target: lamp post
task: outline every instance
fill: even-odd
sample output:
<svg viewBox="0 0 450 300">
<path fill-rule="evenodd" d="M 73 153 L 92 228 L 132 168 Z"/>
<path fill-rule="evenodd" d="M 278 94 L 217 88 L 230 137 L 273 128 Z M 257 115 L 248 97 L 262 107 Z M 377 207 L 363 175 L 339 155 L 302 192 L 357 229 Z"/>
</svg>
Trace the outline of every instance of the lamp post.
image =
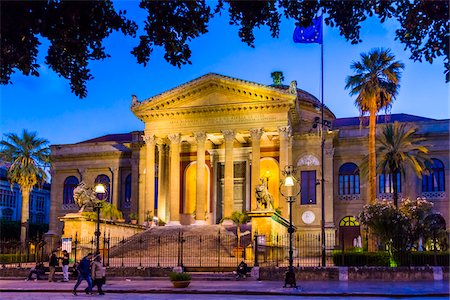
<svg viewBox="0 0 450 300">
<path fill-rule="evenodd" d="M 95 193 L 98 200 L 94 204 L 94 208 L 97 214 L 97 224 L 95 233 L 96 241 L 96 254 L 100 253 L 99 252 L 100 247 L 99 246 L 101 232 L 100 234 L 100 210 L 102 206 L 103 201 L 107 196 L 107 192 L 105 186 L 101 184 L 97 184 L 95 187 Z"/>
<path fill-rule="evenodd" d="M 296 198 L 300 193 L 300 181 L 295 178 L 294 174 L 296 170 L 293 165 L 287 165 L 282 173 L 285 178 L 281 181 L 279 189 L 282 196 L 286 198 L 289 204 L 289 226 L 288 230 L 289 236 L 289 268 L 285 275 L 285 279 L 284 288 L 288 285 L 291 287 L 297 288 L 294 269 L 293 266 L 293 234 L 295 231 L 292 220 L 292 216 L 293 214 L 292 209 L 292 205 Z M 296 185 L 298 185 L 298 190 L 296 191 L 294 190 Z"/>
<path fill-rule="evenodd" d="M 326 254 L 325 231 L 325 187 L 324 182 L 325 184 L 324 175 L 324 147 L 325 149 L 324 127 L 331 128 L 331 122 L 324 119 L 324 108 L 322 102 L 321 109 L 321 118 L 317 117 L 314 120 L 312 128 L 317 128 L 320 124 L 321 148 L 321 182 L 320 180 L 321 186 L 321 261 L 322 267 L 326 267 Z"/>
</svg>

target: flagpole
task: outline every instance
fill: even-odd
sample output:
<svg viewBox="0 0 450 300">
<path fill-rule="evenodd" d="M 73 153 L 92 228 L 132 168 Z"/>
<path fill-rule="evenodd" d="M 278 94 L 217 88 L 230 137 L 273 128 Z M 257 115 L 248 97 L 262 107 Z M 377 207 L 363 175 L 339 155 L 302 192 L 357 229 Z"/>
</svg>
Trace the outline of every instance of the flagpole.
<svg viewBox="0 0 450 300">
<path fill-rule="evenodd" d="M 324 117 L 324 71 L 323 48 L 324 43 L 323 28 L 323 14 L 322 12 L 321 25 L 322 36 L 321 51 L 321 251 L 321 257 L 322 267 L 326 267 L 326 253 L 325 246 L 326 248 L 325 237 L 325 202 L 324 204 L 325 199 L 324 195 L 325 191 L 324 182 L 325 184 L 324 175 L 324 146 L 325 141 L 324 134 L 324 124 L 325 126 Z"/>
</svg>

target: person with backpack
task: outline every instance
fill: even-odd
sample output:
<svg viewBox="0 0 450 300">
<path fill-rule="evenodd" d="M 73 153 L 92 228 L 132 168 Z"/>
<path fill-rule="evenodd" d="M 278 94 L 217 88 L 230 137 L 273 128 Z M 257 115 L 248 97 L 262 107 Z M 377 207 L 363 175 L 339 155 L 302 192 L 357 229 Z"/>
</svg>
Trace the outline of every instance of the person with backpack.
<svg viewBox="0 0 450 300">
<path fill-rule="evenodd" d="M 86 294 L 92 294 L 92 290 L 91 269 L 91 260 L 93 256 L 93 254 L 92 253 L 88 253 L 80 262 L 77 267 L 78 271 L 78 276 L 77 281 L 73 289 L 73 294 L 77 296 L 77 289 L 83 280 L 86 280 L 88 287 L 86 291 Z"/>
</svg>

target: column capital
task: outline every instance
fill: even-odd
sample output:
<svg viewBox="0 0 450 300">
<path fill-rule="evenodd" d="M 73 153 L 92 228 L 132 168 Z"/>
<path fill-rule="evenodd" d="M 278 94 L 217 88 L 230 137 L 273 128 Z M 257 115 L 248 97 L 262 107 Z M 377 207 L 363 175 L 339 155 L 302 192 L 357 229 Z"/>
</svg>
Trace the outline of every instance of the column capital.
<svg viewBox="0 0 450 300">
<path fill-rule="evenodd" d="M 195 141 L 196 139 L 197 144 L 206 142 L 207 136 L 205 132 L 195 132 L 194 135 Z"/>
<path fill-rule="evenodd" d="M 142 136 L 142 137 L 146 144 L 154 144 L 156 141 L 156 137 L 152 134 L 146 134 Z"/>
<path fill-rule="evenodd" d="M 225 141 L 230 142 L 232 142 L 234 140 L 236 133 L 236 131 L 234 130 L 230 130 L 226 129 L 228 130 L 222 130 L 222 134 L 224 135 Z"/>
<path fill-rule="evenodd" d="M 280 126 L 282 127 L 278 127 L 278 132 L 280 136 L 280 138 L 284 138 L 286 139 L 290 136 L 291 132 L 291 130 L 290 126 Z"/>
<path fill-rule="evenodd" d="M 168 135 L 168 139 L 169 139 L 171 144 L 179 144 L 181 141 L 181 135 L 180 133 L 176 133 L 174 134 L 170 134 Z"/>
<path fill-rule="evenodd" d="M 252 140 L 259 140 L 261 137 L 263 133 L 263 132 L 262 128 L 253 128 L 249 130 L 251 137 Z"/>
</svg>

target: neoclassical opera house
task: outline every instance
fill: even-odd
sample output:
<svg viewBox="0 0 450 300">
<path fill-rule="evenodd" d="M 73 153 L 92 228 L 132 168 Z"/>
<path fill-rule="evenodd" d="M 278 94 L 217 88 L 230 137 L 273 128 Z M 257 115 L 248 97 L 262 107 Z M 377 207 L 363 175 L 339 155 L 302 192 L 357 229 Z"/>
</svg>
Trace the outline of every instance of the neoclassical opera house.
<svg viewBox="0 0 450 300">
<path fill-rule="evenodd" d="M 288 219 L 288 204 L 278 191 L 282 172 L 286 165 L 296 165 L 301 182 L 301 193 L 293 205 L 293 222 L 299 231 L 320 232 L 322 200 L 324 201 L 326 231 L 343 233 L 350 242 L 359 231 L 355 218 L 367 200 L 367 186 L 365 178 L 359 174 L 359 166 L 367 150 L 368 121 L 363 119 L 361 125 L 359 117 L 337 118 L 328 108 L 324 108 L 324 126 L 322 131 L 320 103 L 314 96 L 298 88 L 294 80 L 290 85 L 266 85 L 210 73 L 163 93 L 141 101 L 136 96 L 132 97 L 131 110 L 145 125 L 144 131 L 108 135 L 77 143 L 52 146 L 51 231 L 60 233 L 62 228 L 59 217 L 78 210 L 73 200 L 73 190 L 82 180 L 88 184 L 103 183 L 109 188 L 108 199 L 127 215 L 132 212 L 138 214 L 142 223 L 147 212 L 170 225 L 215 224 L 234 211 L 253 211 L 257 209 L 255 188 L 263 179 L 268 185 L 268 190 L 273 196 L 273 208 L 281 211 L 281 215 Z M 449 120 L 439 120 L 403 114 L 378 117 L 378 124 L 395 121 L 406 122 L 419 128 L 418 134 L 425 137 L 434 164 L 432 173 L 418 180 L 411 171 L 405 178 L 400 178 L 400 197 L 424 197 L 434 202 L 434 209 L 445 219 L 447 230 L 449 222 Z M 383 174 L 377 178 L 378 198 L 392 199 L 391 177 Z M 324 158 L 320 157 L 322 133 L 324 140 Z M 325 194 L 321 196 L 323 181 Z"/>
</svg>

